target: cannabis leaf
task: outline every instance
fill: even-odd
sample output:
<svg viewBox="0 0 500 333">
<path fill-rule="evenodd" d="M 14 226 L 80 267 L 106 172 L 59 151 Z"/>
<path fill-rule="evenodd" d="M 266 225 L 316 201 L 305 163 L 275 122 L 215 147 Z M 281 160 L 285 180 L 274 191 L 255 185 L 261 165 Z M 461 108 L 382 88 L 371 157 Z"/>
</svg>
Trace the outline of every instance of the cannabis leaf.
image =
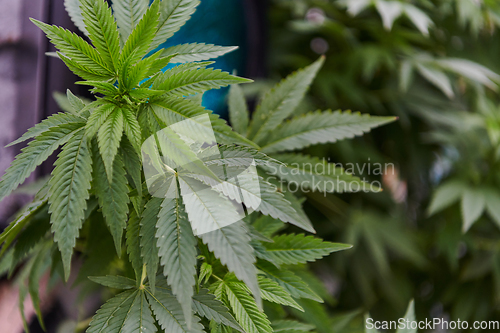
<svg viewBox="0 0 500 333">
<path fill-rule="evenodd" d="M 126 173 L 122 159 L 119 155 L 114 159 L 113 166 L 113 174 L 110 182 L 106 174 L 104 163 L 94 143 L 92 152 L 94 169 L 93 176 L 93 185 L 106 222 L 112 234 L 117 252 L 120 256 L 123 231 L 126 226 L 129 200 Z"/>
<path fill-rule="evenodd" d="M 194 295 L 192 300 L 193 308 L 198 314 L 210 320 L 212 320 L 218 323 L 226 325 L 235 329 L 241 332 L 245 332 L 231 314 L 228 309 L 221 301 L 217 300 L 215 296 L 210 294 L 207 289 L 201 289 L 198 293 Z"/>
<path fill-rule="evenodd" d="M 0 183 L 0 201 L 12 192 L 16 188 L 25 181 L 28 176 L 60 146 L 69 141 L 75 134 L 79 132 L 83 124 L 81 123 L 71 123 L 67 124 L 63 124 L 51 127 L 46 131 L 41 134 L 28 144 L 16 158 L 9 168 L 6 171 Z"/>
<path fill-rule="evenodd" d="M 72 136 L 63 148 L 55 164 L 56 166 L 49 181 L 50 187 L 50 195 L 49 199 L 51 218 L 52 231 L 54 232 L 54 239 L 58 244 L 62 257 L 66 279 L 69 278 L 71 259 L 74 247 L 85 216 L 86 202 L 89 197 L 89 192 L 91 185 L 92 160 L 90 150 L 82 128 Z"/>
<path fill-rule="evenodd" d="M 180 199 L 171 199 L 167 198 L 163 202 L 158 216 L 156 236 L 159 256 L 161 265 L 164 267 L 164 274 L 167 278 L 167 282 L 171 286 L 173 294 L 176 295 L 178 300 L 182 307 L 185 318 L 191 318 L 191 306 L 190 301 L 194 291 L 196 268 L 196 240 L 192 232 L 190 224 L 181 202 Z"/>
<path fill-rule="evenodd" d="M 99 150 L 103 160 L 106 173 L 111 183 L 113 176 L 113 162 L 118 151 L 123 132 L 124 120 L 122 109 L 116 108 L 111 112 L 98 131 L 97 136 Z"/>
<path fill-rule="evenodd" d="M 195 12 L 196 8 L 200 2 L 199 0 L 173 0 L 169 1 L 161 1 L 159 25 L 158 26 L 157 31 L 150 49 L 154 49 L 174 35 L 185 23 L 191 16 Z"/>
<path fill-rule="evenodd" d="M 31 21 L 44 31 L 47 36 L 60 52 L 58 53 L 63 61 L 82 78 L 90 80 L 99 80 L 106 81 L 113 77 L 113 67 L 106 60 L 101 53 L 76 34 L 62 28 L 56 26 L 52 26 L 31 18 Z"/>
<path fill-rule="evenodd" d="M 208 60 L 219 57 L 225 54 L 233 51 L 237 49 L 237 47 L 231 46 L 232 47 L 223 46 L 219 46 L 211 44 L 197 43 L 189 43 L 173 46 L 167 48 L 162 51 L 162 56 L 174 56 L 171 60 L 172 63 L 183 63 Z"/>
<path fill-rule="evenodd" d="M 317 301 L 318 302 L 322 302 L 322 299 L 299 277 L 290 271 L 278 269 L 277 267 L 270 263 L 263 261 L 259 261 L 257 265 L 259 270 L 261 270 L 267 277 L 276 282 L 284 288 L 292 296 L 298 298 L 305 298 Z"/>
<path fill-rule="evenodd" d="M 82 10 L 82 14 L 87 31 L 92 42 L 109 69 L 111 69 L 114 75 L 119 70 L 118 62 L 120 50 L 119 37 L 117 26 L 111 11 L 106 2 L 102 0 L 80 0 Z"/>
<path fill-rule="evenodd" d="M 86 35 L 88 35 L 88 33 L 86 29 L 85 24 L 83 21 L 82 11 L 80 7 L 80 0 L 64 0 L 64 5 L 66 10 L 75 26 Z"/>
<path fill-rule="evenodd" d="M 146 266 L 147 274 L 152 291 L 155 293 L 157 268 L 158 267 L 159 259 L 158 249 L 156 239 L 156 227 L 159 213 L 161 209 L 162 199 L 152 197 L 148 202 L 142 214 L 140 225 L 140 239 L 141 255 Z"/>
<path fill-rule="evenodd" d="M 180 333 L 203 333 L 203 328 L 199 321 L 199 317 L 193 316 L 191 320 L 186 320 L 180 305 L 177 301 L 176 297 L 171 294 L 168 289 L 162 287 L 162 284 L 158 284 L 156 293 L 153 293 L 148 287 L 146 290 L 148 300 L 158 322 L 165 332 Z M 191 322 L 191 326 L 189 329 L 186 322 Z"/>
<path fill-rule="evenodd" d="M 348 249 L 352 247 L 351 245 L 341 244 L 322 241 L 321 239 L 310 236 L 306 236 L 303 234 L 286 234 L 273 237 L 273 242 L 264 244 L 269 256 L 277 263 L 291 265 L 302 263 L 311 262 L 321 258 L 333 252 Z"/>
<path fill-rule="evenodd" d="M 158 50 L 194 13 L 199 0 L 114 0 L 111 9 L 105 0 L 64 0 L 71 18 L 92 43 L 67 30 L 34 20 L 56 47 L 58 58 L 83 80 L 76 83 L 86 86 L 95 96 L 93 101 L 82 100 L 69 92 L 55 95 L 64 112 L 53 115 L 35 126 L 9 145 L 30 141 L 7 170 L 0 183 L 0 200 L 7 196 L 28 178 L 35 168 L 63 145 L 49 180 L 38 192 L 33 202 L 27 206 L 0 236 L 0 272 L 11 271 L 24 262 L 20 274 L 20 308 L 28 291 L 41 324 L 39 282 L 46 271 L 69 278 L 72 254 L 77 243 L 83 262 L 76 281 L 83 284 L 86 278 L 105 287 L 125 290 L 111 298 L 95 313 L 87 332 L 154 332 L 159 328 L 170 333 L 232 332 L 262 333 L 288 330 L 309 331 L 312 327 L 285 321 L 271 324 L 262 308 L 262 299 L 301 311 L 308 308 L 302 297 L 321 302 L 320 298 L 297 274 L 278 265 L 302 264 L 350 247 L 303 235 L 273 235 L 289 223 L 311 232 L 315 231 L 302 206 L 303 200 L 277 186 L 276 176 L 288 182 L 320 180 L 320 186 L 334 180 L 365 185 L 361 180 L 313 157 L 283 152 L 360 135 L 393 119 L 340 112 L 317 112 L 298 117 L 292 116 L 323 62 L 323 58 L 291 75 L 267 93 L 259 104 L 252 120 L 242 90 L 236 85 L 252 81 L 210 67 L 212 60 L 237 48 L 192 42 Z M 495 219 L 500 219 L 496 206 L 500 196 L 478 202 L 489 189 L 467 189 L 461 195 L 465 219 L 471 223 L 486 209 Z M 231 86 L 229 97 L 230 120 L 234 128 L 201 105 L 201 96 L 206 91 Z M 330 168 L 326 173 L 307 171 L 301 164 L 311 163 Z M 149 159 L 158 173 L 149 177 Z M 187 124 L 184 130 L 174 131 L 181 121 Z M 199 142 L 205 132 L 210 134 L 210 139 Z M 338 184 L 331 192 L 347 190 Z M 85 292 L 96 285 L 82 287 Z M 171 187 L 165 190 L 165 178 Z M 436 209 L 445 206 L 442 199 Z"/>
<path fill-rule="evenodd" d="M 395 120 L 395 117 L 372 117 L 348 111 L 344 112 L 337 111 L 333 112 L 329 111 L 323 112 L 318 111 L 314 113 L 308 113 L 302 116 L 292 118 L 291 120 L 278 127 L 265 142 L 261 150 L 267 154 L 281 151 L 301 149 L 314 144 L 332 142 L 364 134 L 374 128 Z"/>
<path fill-rule="evenodd" d="M 317 72 L 324 62 L 324 58 L 322 57 L 308 67 L 298 71 L 284 79 L 281 83 L 271 90 L 264 96 L 257 108 L 250 125 L 250 136 L 256 143 L 260 144 L 269 134 L 273 130 L 285 119 L 292 114 L 305 94 Z"/>
<path fill-rule="evenodd" d="M 152 314 L 145 297 L 145 292 L 141 290 L 131 290 L 123 292 L 112 298 L 101 307 L 91 321 L 87 333 L 108 332 L 112 333 L 137 332 L 143 333 L 156 331 Z"/>
<path fill-rule="evenodd" d="M 238 85 L 231 85 L 228 101 L 229 112 L 229 116 L 230 122 L 235 131 L 242 135 L 246 136 L 248 128 L 249 118 L 249 113 L 246 102 L 241 89 Z"/>
<path fill-rule="evenodd" d="M 146 12 L 149 6 L 149 0 L 114 0 L 112 4 L 113 14 L 116 19 L 117 25 L 119 29 L 120 36 L 122 44 L 125 44 L 129 36 L 141 19 Z"/>
<path fill-rule="evenodd" d="M 273 332 L 270 323 L 265 314 L 258 309 L 253 299 L 246 291 L 244 287 L 237 283 L 229 282 L 224 284 L 225 292 L 236 318 L 243 328 L 248 333 L 269 333 Z"/>
</svg>

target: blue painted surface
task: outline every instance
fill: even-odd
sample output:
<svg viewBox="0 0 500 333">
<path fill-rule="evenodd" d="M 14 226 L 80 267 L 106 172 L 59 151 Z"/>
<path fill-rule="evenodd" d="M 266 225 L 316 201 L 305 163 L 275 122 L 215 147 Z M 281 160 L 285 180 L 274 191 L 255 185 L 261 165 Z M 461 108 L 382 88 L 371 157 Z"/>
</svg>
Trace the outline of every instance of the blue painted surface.
<svg viewBox="0 0 500 333">
<path fill-rule="evenodd" d="M 232 73 L 235 69 L 238 74 L 244 76 L 244 72 L 246 60 L 245 56 L 247 53 L 245 49 L 246 43 L 246 25 L 243 4 L 243 0 L 202 0 L 196 11 L 188 22 L 172 37 L 160 47 L 168 47 L 185 43 L 197 42 L 225 46 L 239 46 L 239 49 L 216 59 L 216 63 L 211 66 Z M 227 116 L 227 109 L 225 99 L 229 88 L 221 88 L 223 89 L 209 91 L 204 94 L 202 103 L 204 107 L 212 110 L 222 116 Z"/>
</svg>

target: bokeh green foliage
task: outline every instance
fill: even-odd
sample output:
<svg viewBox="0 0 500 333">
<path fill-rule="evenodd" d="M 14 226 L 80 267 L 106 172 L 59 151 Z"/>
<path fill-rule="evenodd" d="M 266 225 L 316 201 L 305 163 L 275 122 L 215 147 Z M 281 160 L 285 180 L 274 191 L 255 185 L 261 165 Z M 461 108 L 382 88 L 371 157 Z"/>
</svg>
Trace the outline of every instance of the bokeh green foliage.
<svg viewBox="0 0 500 333">
<path fill-rule="evenodd" d="M 496 1 L 452 0 L 429 1 L 349 0 L 273 0 L 269 13 L 269 72 L 276 79 L 296 68 L 305 66 L 323 52 L 326 56 L 325 64 L 314 82 L 305 109 L 350 109 L 372 114 L 398 116 L 399 120 L 366 136 L 334 144 L 309 148 L 308 153 L 338 163 L 393 163 L 396 170 L 383 177 L 363 172 L 356 174 L 371 180 L 383 180 L 384 194 L 307 195 L 306 208 L 322 238 L 354 244 L 353 249 L 314 264 L 312 270 L 322 279 L 331 298 L 328 310 L 335 316 L 327 315 L 320 319 L 329 321 L 321 327 L 316 323 L 319 332 L 340 332 L 361 327 L 362 313 L 368 310 L 374 318 L 387 320 L 402 317 L 408 301 L 414 297 L 418 319 L 440 316 L 470 320 L 499 320 L 500 293 L 500 114 L 498 93 L 500 41 L 500 3 Z"/>
</svg>

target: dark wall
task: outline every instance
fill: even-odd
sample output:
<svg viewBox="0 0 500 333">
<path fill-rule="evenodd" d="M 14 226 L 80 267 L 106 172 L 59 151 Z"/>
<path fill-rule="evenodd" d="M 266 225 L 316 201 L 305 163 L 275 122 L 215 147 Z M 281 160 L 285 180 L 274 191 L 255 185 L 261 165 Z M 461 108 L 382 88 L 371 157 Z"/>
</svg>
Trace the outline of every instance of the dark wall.
<svg viewBox="0 0 500 333">
<path fill-rule="evenodd" d="M 30 17 L 65 27 L 73 31 L 77 31 L 64 9 L 64 0 L 20 0 L 14 1 L 0 0 L 0 150 L 0 170 L 2 174 L 16 155 L 24 145 L 20 144 L 14 147 L 3 147 L 22 135 L 27 129 L 58 110 L 57 105 L 52 97 L 55 91 L 64 92 L 69 88 L 77 94 L 85 95 L 84 87 L 73 85 L 77 78 L 64 65 L 60 60 L 46 56 L 45 52 L 54 51 L 53 47 L 38 28 L 30 22 Z M 10 216 L 24 204 L 29 198 L 18 195 L 14 195 L 0 202 L 0 230 Z M 31 178 L 50 173 L 54 157 L 37 169 Z"/>
</svg>

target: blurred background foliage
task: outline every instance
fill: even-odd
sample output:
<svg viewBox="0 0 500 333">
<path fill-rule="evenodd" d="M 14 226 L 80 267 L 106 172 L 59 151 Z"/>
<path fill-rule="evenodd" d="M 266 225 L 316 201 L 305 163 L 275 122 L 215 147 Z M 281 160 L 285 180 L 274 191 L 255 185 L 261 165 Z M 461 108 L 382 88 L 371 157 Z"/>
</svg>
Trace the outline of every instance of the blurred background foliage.
<svg viewBox="0 0 500 333">
<path fill-rule="evenodd" d="M 500 287 L 500 112 L 498 101 L 500 38 L 500 2 L 493 0 L 425 0 L 403 1 L 375 0 L 272 0 L 269 7 L 269 80 L 275 82 L 297 68 L 310 64 L 321 54 L 326 54 L 326 62 L 312 86 L 308 99 L 298 112 L 317 109 L 350 109 L 364 113 L 399 116 L 399 121 L 380 128 L 365 136 L 332 145 L 315 146 L 307 150 L 311 155 L 328 158 L 334 163 L 359 163 L 355 173 L 372 181 L 380 180 L 386 190 L 381 194 L 307 195 L 306 210 L 313 221 L 319 236 L 327 240 L 350 243 L 355 247 L 311 265 L 314 274 L 303 271 L 305 278 L 319 277 L 324 287 L 316 292 L 328 299 L 325 311 L 314 303 L 301 305 L 309 310 L 300 316 L 314 324 L 321 333 L 362 331 L 363 312 L 369 311 L 375 320 L 395 320 L 403 316 L 409 300 L 415 298 L 417 319 L 437 317 L 453 320 L 499 320 Z M 376 163 L 392 165 L 382 177 L 362 166 Z M 248 94 L 256 93 L 255 86 L 265 90 L 269 83 L 246 86 Z"/>
</svg>

